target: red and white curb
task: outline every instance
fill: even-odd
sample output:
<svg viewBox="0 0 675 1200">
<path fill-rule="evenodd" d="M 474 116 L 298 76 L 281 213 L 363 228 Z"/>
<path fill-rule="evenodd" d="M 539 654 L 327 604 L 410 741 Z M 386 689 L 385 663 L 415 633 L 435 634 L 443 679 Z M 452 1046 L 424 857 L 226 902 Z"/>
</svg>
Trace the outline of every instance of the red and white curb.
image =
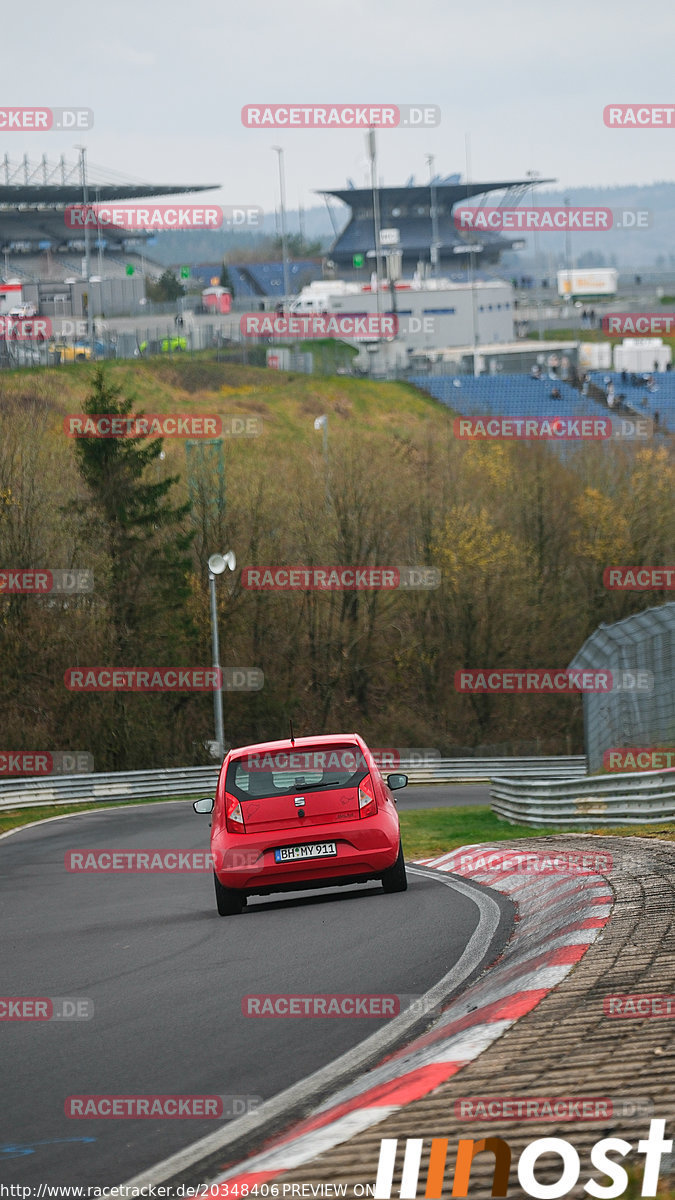
<svg viewBox="0 0 675 1200">
<path fill-rule="evenodd" d="M 430 860 L 421 860 L 415 865 L 464 876 L 508 895 L 518 906 L 514 933 L 501 958 L 484 976 L 448 1005 L 433 1027 L 332 1096 L 309 1117 L 272 1142 L 266 1150 L 222 1172 L 210 1182 L 214 1194 L 218 1183 L 259 1185 L 305 1163 L 381 1121 L 404 1106 L 432 1092 L 470 1062 L 538 1003 L 571 971 L 607 923 L 614 897 L 605 878 L 597 872 L 554 874 L 538 872 L 553 870 L 550 850 L 535 849 L 527 843 L 528 872 L 511 864 L 523 855 L 512 848 L 483 845 L 464 847 Z"/>
</svg>

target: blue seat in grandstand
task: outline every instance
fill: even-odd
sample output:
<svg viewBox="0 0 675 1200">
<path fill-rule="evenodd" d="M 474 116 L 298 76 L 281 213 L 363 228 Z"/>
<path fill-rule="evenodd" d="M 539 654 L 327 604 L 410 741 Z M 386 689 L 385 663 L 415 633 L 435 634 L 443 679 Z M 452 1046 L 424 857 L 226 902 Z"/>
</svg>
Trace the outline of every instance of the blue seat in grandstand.
<svg viewBox="0 0 675 1200">
<path fill-rule="evenodd" d="M 459 415 L 476 416 L 488 415 L 510 417 L 597 416 L 607 412 L 600 401 L 587 397 L 567 383 L 544 378 L 537 380 L 528 375 L 438 376 L 410 376 L 410 382 L 424 390 Z M 660 428 L 675 431 L 675 372 L 654 375 L 655 390 L 649 394 L 644 386 L 632 389 L 621 383 L 620 372 L 593 372 L 592 380 L 605 391 L 605 376 L 610 375 L 614 383 L 616 396 L 624 394 L 626 403 L 631 405 L 638 414 L 652 417 L 658 411 Z M 553 399 L 550 394 L 555 387 L 560 393 L 560 399 Z M 648 402 L 646 407 L 641 402 L 646 395 Z M 612 415 L 613 423 L 621 418 Z"/>
</svg>

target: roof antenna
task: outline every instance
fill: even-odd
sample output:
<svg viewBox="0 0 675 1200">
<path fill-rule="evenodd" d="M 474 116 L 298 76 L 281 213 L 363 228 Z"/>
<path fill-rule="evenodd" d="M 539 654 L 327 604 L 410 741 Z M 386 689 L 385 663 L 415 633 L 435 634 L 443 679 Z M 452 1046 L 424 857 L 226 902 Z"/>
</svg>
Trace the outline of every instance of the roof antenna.
<svg viewBox="0 0 675 1200">
<path fill-rule="evenodd" d="M 294 746 L 294 739 L 293 724 L 292 719 L 289 718 L 290 740 L 292 745 Z"/>
</svg>

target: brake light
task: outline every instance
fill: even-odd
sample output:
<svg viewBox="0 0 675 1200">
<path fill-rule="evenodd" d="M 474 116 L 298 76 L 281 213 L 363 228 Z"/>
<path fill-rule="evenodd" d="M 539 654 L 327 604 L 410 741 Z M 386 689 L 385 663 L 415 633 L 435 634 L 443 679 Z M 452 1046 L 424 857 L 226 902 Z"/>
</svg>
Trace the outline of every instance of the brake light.
<svg viewBox="0 0 675 1200">
<path fill-rule="evenodd" d="M 226 828 L 229 832 L 236 833 L 241 833 L 245 832 L 243 815 L 240 802 L 237 798 L 226 792 L 225 799 Z"/>
<path fill-rule="evenodd" d="M 377 805 L 375 796 L 374 785 L 370 776 L 368 774 L 361 782 L 358 789 L 359 809 L 359 816 L 362 817 L 373 815 L 377 812 Z"/>
</svg>

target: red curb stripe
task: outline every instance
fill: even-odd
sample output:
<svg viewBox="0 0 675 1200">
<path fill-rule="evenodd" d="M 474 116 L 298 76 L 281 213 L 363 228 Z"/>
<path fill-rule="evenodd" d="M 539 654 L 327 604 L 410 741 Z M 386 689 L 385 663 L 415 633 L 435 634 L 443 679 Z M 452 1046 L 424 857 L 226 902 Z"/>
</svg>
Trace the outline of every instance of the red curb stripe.
<svg viewBox="0 0 675 1200">
<path fill-rule="evenodd" d="M 555 965 L 572 964 L 578 962 L 590 947 L 591 943 L 579 943 L 561 947 L 551 952 L 550 965 Z"/>
<path fill-rule="evenodd" d="M 447 1039 L 454 1035 L 481 1024 L 487 1024 L 504 1019 L 514 1019 L 530 1011 L 551 990 L 542 988 L 530 991 L 518 992 L 477 1009 L 440 1028 L 423 1035 L 402 1049 L 387 1056 L 382 1062 L 392 1061 L 422 1048 Z"/>
<path fill-rule="evenodd" d="M 603 928 L 609 919 L 609 917 L 592 917 L 581 921 L 575 922 L 561 929 L 559 935 L 562 936 L 570 932 L 593 928 Z"/>
<path fill-rule="evenodd" d="M 232 1195 L 232 1189 L 235 1182 L 240 1185 L 248 1184 L 250 1187 L 264 1183 L 278 1176 L 285 1168 L 281 1167 L 277 1169 L 264 1171 L 244 1173 L 226 1181 L 222 1184 L 215 1184 L 209 1185 L 209 1190 L 206 1194 L 210 1200 L 215 1200 L 219 1197 L 225 1198 Z M 228 1164 L 223 1164 L 218 1168 L 221 1172 L 227 1169 Z"/>
<path fill-rule="evenodd" d="M 389 1081 L 375 1086 L 330 1109 L 325 1111 L 295 1127 L 290 1141 L 334 1122 L 354 1111 L 372 1107 L 404 1106 L 426 1095 L 451 1077 L 465 1064 L 465 1060 L 454 1062 L 434 1063 L 421 1067 Z"/>
</svg>

